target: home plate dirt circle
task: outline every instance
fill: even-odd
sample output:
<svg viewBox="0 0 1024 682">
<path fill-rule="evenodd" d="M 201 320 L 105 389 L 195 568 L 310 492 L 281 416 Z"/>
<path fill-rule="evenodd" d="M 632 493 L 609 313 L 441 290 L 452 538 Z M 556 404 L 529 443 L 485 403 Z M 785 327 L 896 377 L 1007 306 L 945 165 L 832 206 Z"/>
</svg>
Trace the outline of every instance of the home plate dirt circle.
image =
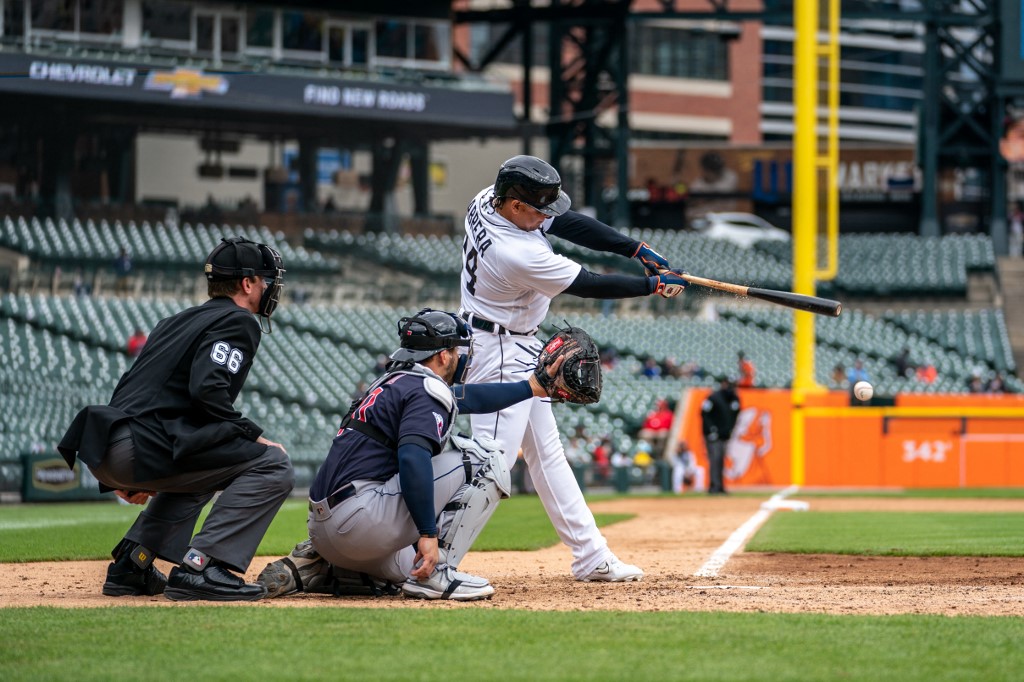
<svg viewBox="0 0 1024 682">
<path fill-rule="evenodd" d="M 839 555 L 803 555 L 746 553 L 741 548 L 729 557 L 712 578 L 695 575 L 725 541 L 762 508 L 764 497 L 687 495 L 676 497 L 622 499 L 592 503 L 594 512 L 633 513 L 635 518 L 604 528 L 609 544 L 621 559 L 641 566 L 647 572 L 642 582 L 615 584 L 579 583 L 569 576 L 570 552 L 562 545 L 535 552 L 470 552 L 459 569 L 488 577 L 497 589 L 493 599 L 469 603 L 433 602 L 392 597 L 379 598 L 302 595 L 256 603 L 261 607 L 460 608 L 567 610 L 791 612 L 853 614 L 1020 615 L 1024 601 L 1024 565 L 1019 558 L 949 557 L 862 557 Z M 0 592 L 5 606 L 94 607 L 116 605 L 189 606 L 158 597 L 104 597 L 100 592 L 107 561 L 0 564 Z M 1024 512 L 1024 500 L 899 499 L 846 497 L 829 499 L 808 498 L 810 511 L 879 510 L 907 511 Z M 273 557 L 256 557 L 246 576 L 252 580 Z M 801 513 L 782 509 L 771 513 Z"/>
</svg>

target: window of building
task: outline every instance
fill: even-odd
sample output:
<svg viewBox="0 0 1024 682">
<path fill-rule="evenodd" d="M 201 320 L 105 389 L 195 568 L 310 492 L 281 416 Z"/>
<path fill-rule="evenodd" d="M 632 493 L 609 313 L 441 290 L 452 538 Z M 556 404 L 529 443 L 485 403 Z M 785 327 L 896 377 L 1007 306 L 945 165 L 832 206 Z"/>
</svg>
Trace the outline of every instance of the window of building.
<svg viewBox="0 0 1024 682">
<path fill-rule="evenodd" d="M 383 64 L 429 68 L 433 66 L 448 66 L 451 48 L 450 28 L 447 24 L 440 22 L 416 21 L 401 19 L 391 19 L 375 22 L 375 62 Z"/>
<path fill-rule="evenodd" d="M 324 51 L 324 17 L 318 13 L 288 11 L 282 13 L 282 46 L 292 57 L 321 59 Z"/>
<path fill-rule="evenodd" d="M 85 34 L 91 34 L 108 36 L 122 33 L 123 22 L 123 0 L 79 0 L 79 32 Z"/>
<path fill-rule="evenodd" d="M 172 0 L 144 0 L 142 5 L 143 17 L 143 39 L 147 42 L 156 42 L 171 41 L 189 43 L 192 38 L 191 22 L 192 5 L 182 2 L 176 2 Z"/>
<path fill-rule="evenodd" d="M 368 50 L 372 26 L 368 24 L 363 25 L 327 21 L 327 49 L 328 61 L 333 64 L 348 66 L 352 65 L 365 66 L 368 62 Z"/>
<path fill-rule="evenodd" d="M 31 25 L 33 29 L 39 29 L 47 31 L 66 32 L 76 32 L 76 0 L 51 0 L 46 2 L 31 2 Z"/>
<path fill-rule="evenodd" d="M 274 12 L 270 10 L 246 10 L 246 43 L 248 47 L 265 48 L 272 48 L 274 31 Z"/>
<path fill-rule="evenodd" d="M 3 0 L 3 36 L 22 36 L 24 33 L 24 4 L 23 0 Z"/>
<path fill-rule="evenodd" d="M 120 34 L 122 30 L 123 14 L 123 0 L 36 0 L 30 4 L 30 22 L 33 33 L 45 36 L 58 35 L 63 38 L 73 38 L 102 36 L 107 37 Z M 4 2 L 5 33 L 13 34 L 5 28 L 8 21 L 12 21 L 17 25 L 10 28 L 17 30 L 18 36 L 24 32 L 24 2 Z"/>
<path fill-rule="evenodd" d="M 630 73 L 668 77 L 710 80 L 728 80 L 728 38 L 720 33 L 691 28 L 679 28 L 654 25 L 639 25 L 631 27 L 630 46 Z"/>
</svg>

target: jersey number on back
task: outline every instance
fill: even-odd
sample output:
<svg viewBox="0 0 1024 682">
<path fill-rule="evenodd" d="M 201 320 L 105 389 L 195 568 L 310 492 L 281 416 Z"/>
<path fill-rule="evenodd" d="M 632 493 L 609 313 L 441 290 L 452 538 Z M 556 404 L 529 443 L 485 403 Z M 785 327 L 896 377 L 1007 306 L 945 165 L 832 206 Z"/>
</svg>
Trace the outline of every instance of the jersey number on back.
<svg viewBox="0 0 1024 682">
<path fill-rule="evenodd" d="M 467 274 L 466 289 L 470 294 L 475 295 L 476 276 L 476 272 L 478 265 L 478 253 L 476 247 L 470 247 L 469 242 L 469 237 L 464 238 L 463 250 L 465 254 L 465 269 Z"/>
<path fill-rule="evenodd" d="M 366 396 L 354 415 L 354 418 L 364 422 L 367 422 L 366 414 L 367 410 L 372 407 L 378 397 L 383 391 L 383 387 L 377 387 Z"/>
</svg>

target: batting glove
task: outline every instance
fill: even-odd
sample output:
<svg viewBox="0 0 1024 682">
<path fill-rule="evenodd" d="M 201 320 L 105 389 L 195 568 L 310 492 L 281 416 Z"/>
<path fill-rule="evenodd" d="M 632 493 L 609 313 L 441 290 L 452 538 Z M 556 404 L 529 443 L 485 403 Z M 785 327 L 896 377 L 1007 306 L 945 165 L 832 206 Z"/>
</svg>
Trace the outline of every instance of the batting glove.
<svg viewBox="0 0 1024 682">
<path fill-rule="evenodd" d="M 671 267 L 668 261 L 664 257 L 654 250 L 645 242 L 641 242 L 636 252 L 632 257 L 639 260 L 649 275 L 656 276 L 660 271 L 670 269 Z"/>
<path fill-rule="evenodd" d="M 681 293 L 689 283 L 682 277 L 682 273 L 669 270 L 665 270 L 658 275 L 647 278 L 651 281 L 651 293 L 660 295 L 665 298 L 671 298 Z"/>
</svg>

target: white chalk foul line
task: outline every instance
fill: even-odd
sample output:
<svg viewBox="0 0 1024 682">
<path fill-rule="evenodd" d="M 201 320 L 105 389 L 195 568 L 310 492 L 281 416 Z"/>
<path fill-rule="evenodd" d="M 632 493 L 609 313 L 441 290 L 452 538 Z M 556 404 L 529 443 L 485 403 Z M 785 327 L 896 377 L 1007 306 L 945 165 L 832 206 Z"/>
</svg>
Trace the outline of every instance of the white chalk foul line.
<svg viewBox="0 0 1024 682">
<path fill-rule="evenodd" d="M 771 504 L 766 504 L 731 534 L 727 540 L 719 547 L 698 571 L 694 573 L 694 577 L 717 577 L 719 572 L 735 552 L 742 548 L 746 542 L 753 534 L 770 516 L 775 507 Z M 770 497 L 769 503 L 778 503 L 798 490 L 798 486 L 791 486 Z"/>
</svg>

